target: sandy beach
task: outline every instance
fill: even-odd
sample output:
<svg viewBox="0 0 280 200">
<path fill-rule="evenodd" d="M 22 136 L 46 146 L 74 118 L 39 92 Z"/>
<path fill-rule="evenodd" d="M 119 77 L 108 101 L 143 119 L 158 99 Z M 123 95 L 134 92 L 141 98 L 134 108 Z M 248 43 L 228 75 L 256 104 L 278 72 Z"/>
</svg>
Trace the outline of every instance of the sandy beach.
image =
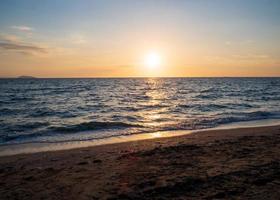
<svg viewBox="0 0 280 200">
<path fill-rule="evenodd" d="M 269 126 L 271 127 L 244 128 L 225 130 L 214 130 L 176 137 L 162 138 L 99 146 L 69 150 L 0 157 L 0 199 L 263 199 L 279 199 L 280 193 L 280 126 Z"/>
</svg>

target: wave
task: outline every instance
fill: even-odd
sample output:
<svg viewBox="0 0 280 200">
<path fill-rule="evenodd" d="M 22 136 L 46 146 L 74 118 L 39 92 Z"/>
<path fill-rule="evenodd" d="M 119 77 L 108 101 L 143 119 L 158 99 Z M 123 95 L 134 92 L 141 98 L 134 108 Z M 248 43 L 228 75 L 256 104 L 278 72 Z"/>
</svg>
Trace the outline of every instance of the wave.
<svg viewBox="0 0 280 200">
<path fill-rule="evenodd" d="M 252 108 L 253 106 L 249 104 L 243 103 L 232 103 L 214 104 L 201 104 L 198 103 L 194 104 L 181 104 L 176 107 L 187 109 L 190 109 L 197 110 L 201 112 L 215 111 L 219 111 L 220 110 L 224 111 L 224 109 L 239 109 Z M 257 107 L 256 105 L 255 107 Z"/>
<path fill-rule="evenodd" d="M 5 116 L 13 115 L 20 112 L 21 110 L 22 109 L 14 108 L 4 108 L 0 109 L 0 111 L 1 115 L 7 115 Z"/>
<path fill-rule="evenodd" d="M 62 118 L 70 118 L 75 117 L 78 115 L 68 110 L 66 111 L 59 111 L 48 108 L 41 108 L 39 109 L 35 109 L 30 112 L 29 112 L 28 116 L 30 117 L 37 118 L 45 117 L 58 116 Z M 82 110 L 82 108 L 79 109 Z"/>
<path fill-rule="evenodd" d="M 47 122 L 31 122 L 27 123 L 20 123 L 11 127 L 9 127 L 8 128 L 7 123 L 3 123 L 2 125 L 6 127 L 5 130 L 11 132 L 21 132 L 32 129 L 36 129 L 41 127 L 45 127 L 51 125 Z"/>
<path fill-rule="evenodd" d="M 216 116 L 203 118 L 198 118 L 190 121 L 182 127 L 181 128 L 201 129 L 202 128 L 210 128 L 225 124 L 237 122 L 248 121 L 260 120 L 267 119 L 279 119 L 280 117 L 280 112 L 257 111 L 256 111 L 254 112 L 239 112 L 228 114 L 221 114 Z"/>
<path fill-rule="evenodd" d="M 3 143 L 1 137 L 13 142 L 32 141 L 39 141 L 43 140 L 52 141 L 77 138 L 81 135 L 82 140 L 88 137 L 100 138 L 108 135 L 114 136 L 126 134 L 141 133 L 165 130 L 189 130 L 213 127 L 228 123 L 255 120 L 280 118 L 279 102 L 280 98 L 279 92 L 280 84 L 280 78 L 250 79 L 229 78 L 193 79 L 174 79 L 46 79 L 36 79 L 33 84 L 19 80 L 1 80 L 0 92 L 1 96 L 0 104 L 0 144 Z"/>
<path fill-rule="evenodd" d="M 54 137 L 58 135 L 63 135 L 69 133 L 74 134 L 72 133 L 78 134 L 82 132 L 90 131 L 105 130 L 115 130 L 117 129 L 122 130 L 128 128 L 143 128 L 144 126 L 137 124 L 118 122 L 86 122 L 82 123 L 73 125 L 58 126 L 56 127 L 52 126 L 47 128 L 47 129 L 40 131 L 23 134 L 0 134 L 0 143 L 7 142 L 9 142 L 13 140 L 17 140 L 18 141 L 31 139 L 48 136 L 52 136 Z M 24 131 L 24 128 L 37 128 L 43 125 L 50 125 L 47 123 L 31 123 L 33 124 L 28 124 L 15 127 L 11 130 L 9 131 L 15 131 L 18 133 Z"/>
<path fill-rule="evenodd" d="M 159 131 L 166 131 L 189 130 L 199 130 L 216 127 L 220 125 L 237 122 L 251 121 L 267 119 L 280 119 L 280 112 L 275 112 L 255 111 L 257 112 L 241 113 L 236 113 L 235 112 L 236 116 L 224 116 L 200 117 L 202 118 L 189 119 L 183 122 L 179 122 L 174 124 L 170 123 L 165 124 L 161 124 L 158 126 L 153 125 L 151 126 L 146 126 L 138 124 L 127 123 L 121 122 L 88 122 L 67 126 L 54 127 L 50 127 L 46 130 L 32 133 L 28 134 L 22 134 L 2 135 L 0 139 L 0 143 L 3 144 L 28 143 L 33 142 L 37 143 L 50 142 L 60 142 L 83 141 L 95 139 L 101 139 L 113 137 L 118 136 L 136 134 L 147 133 Z M 136 128 L 135 131 L 131 131 L 129 128 Z M 126 129 L 129 129 L 128 133 L 122 131 Z M 107 131 L 100 134 L 102 132 L 94 132 L 97 131 L 103 131 L 103 130 Z M 82 136 L 80 135 L 82 132 L 87 133 Z M 56 138 L 60 135 L 63 138 L 61 139 Z M 163 120 L 168 122 L 168 118 Z M 93 132 L 87 132 L 88 131 L 95 131 Z M 28 124 L 29 128 L 31 124 Z M 43 139 L 47 137 L 47 140 Z M 37 125 L 43 125 L 41 124 L 36 124 Z M 70 134 L 68 138 L 68 133 Z"/>
<path fill-rule="evenodd" d="M 51 127 L 52 130 L 56 132 L 67 133 L 79 132 L 86 131 L 96 130 L 109 129 L 131 128 L 141 128 L 145 127 L 139 124 L 126 123 L 122 122 L 97 122 L 93 121 L 95 122 L 86 122 L 78 124 L 67 126 L 55 127 Z"/>
<path fill-rule="evenodd" d="M 280 112 L 255 111 L 257 112 L 240 112 L 224 114 L 219 114 L 212 116 L 207 116 L 195 118 L 187 119 L 183 121 L 176 123 L 171 124 L 167 124 L 157 127 L 153 127 L 152 131 L 160 131 L 181 130 L 196 130 L 200 129 L 213 128 L 221 125 L 238 122 L 253 121 L 257 120 L 272 119 L 280 119 Z"/>
<path fill-rule="evenodd" d="M 182 105 L 177 105 L 182 108 L 196 109 L 201 111 L 214 110 L 227 108 L 227 105 L 217 104 L 209 104 L 205 105 L 201 104 L 191 104 L 187 105 L 181 104 Z"/>
</svg>

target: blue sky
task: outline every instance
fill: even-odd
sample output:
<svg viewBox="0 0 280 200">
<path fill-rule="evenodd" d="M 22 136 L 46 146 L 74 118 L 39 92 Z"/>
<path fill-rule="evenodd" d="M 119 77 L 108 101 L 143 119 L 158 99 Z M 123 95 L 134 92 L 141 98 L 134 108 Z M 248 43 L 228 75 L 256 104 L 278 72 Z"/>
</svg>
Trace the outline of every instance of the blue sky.
<svg viewBox="0 0 280 200">
<path fill-rule="evenodd" d="M 13 24 L 26 24 L 32 27 L 37 27 L 38 30 L 47 32 L 54 29 L 60 32 L 72 30 L 76 28 L 88 30 L 92 32 L 98 32 L 109 27 L 133 27 L 133 25 L 143 24 L 152 22 L 156 24 L 161 25 L 176 23 L 184 25 L 184 23 L 191 21 L 206 27 L 208 29 L 207 24 L 222 24 L 225 26 L 236 26 L 236 24 L 241 28 L 247 28 L 243 25 L 248 25 L 253 28 L 260 28 L 260 27 L 279 30 L 280 14 L 280 2 L 277 0 L 237 0 L 233 1 L 227 0 L 210 0 L 212 1 L 198 0 L 193 1 L 175 0 L 162 1 L 160 0 L 153 1 L 113 0 L 98 1 L 90 0 L 44 0 L 40 1 L 36 0 L 10 0 L 0 2 L 0 25 L 4 30 L 9 28 Z M 249 29 L 253 32 L 256 29 Z"/>
</svg>

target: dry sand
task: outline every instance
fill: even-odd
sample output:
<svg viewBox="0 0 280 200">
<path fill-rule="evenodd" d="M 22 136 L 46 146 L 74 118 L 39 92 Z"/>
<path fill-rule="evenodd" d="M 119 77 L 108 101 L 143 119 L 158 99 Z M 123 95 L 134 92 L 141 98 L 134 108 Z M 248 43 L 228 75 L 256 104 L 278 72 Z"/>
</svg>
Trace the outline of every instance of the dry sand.
<svg viewBox="0 0 280 200">
<path fill-rule="evenodd" d="M 155 139 L 77 149 L 62 151 L 39 153 L 4 157 L 0 157 L 0 199 L 114 199 L 255 199 L 280 199 L 280 125 L 270 127 L 248 128 L 225 130 L 215 130 L 177 137 Z"/>
</svg>

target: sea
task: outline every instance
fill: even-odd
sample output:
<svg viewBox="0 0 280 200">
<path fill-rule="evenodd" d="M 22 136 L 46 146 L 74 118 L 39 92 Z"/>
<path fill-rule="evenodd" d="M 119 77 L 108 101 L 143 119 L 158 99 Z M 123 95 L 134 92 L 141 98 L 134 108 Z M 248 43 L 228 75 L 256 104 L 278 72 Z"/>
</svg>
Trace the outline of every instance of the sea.
<svg viewBox="0 0 280 200">
<path fill-rule="evenodd" d="M 0 79 L 0 145 L 35 143 L 56 143 L 63 142 L 96 140 L 115 137 L 164 131 L 189 130 L 195 130 L 208 129 L 235 122 L 244 122 L 256 120 L 280 119 L 280 78 L 80 78 L 67 79 Z"/>
</svg>

